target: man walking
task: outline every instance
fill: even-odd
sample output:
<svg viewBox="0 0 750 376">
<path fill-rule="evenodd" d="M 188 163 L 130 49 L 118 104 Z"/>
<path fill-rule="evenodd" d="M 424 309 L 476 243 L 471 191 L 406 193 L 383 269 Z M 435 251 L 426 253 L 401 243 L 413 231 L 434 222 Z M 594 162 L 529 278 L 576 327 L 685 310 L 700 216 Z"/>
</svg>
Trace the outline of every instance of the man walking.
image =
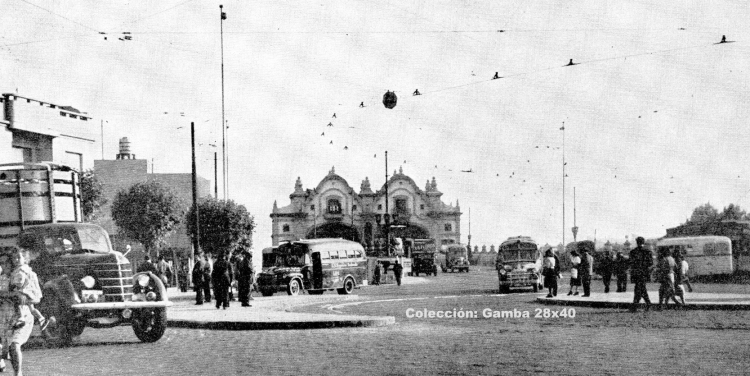
<svg viewBox="0 0 750 376">
<path fill-rule="evenodd" d="M 252 287 L 254 280 L 254 270 L 252 262 L 252 254 L 246 250 L 243 250 L 241 254 L 241 259 L 239 260 L 238 275 L 238 289 L 239 301 L 241 302 L 241 306 L 246 307 L 250 307 L 249 301 L 253 300 L 251 295 Z"/>
<path fill-rule="evenodd" d="M 192 275 L 192 279 L 194 290 L 196 293 L 196 305 L 202 305 L 204 302 L 204 283 L 203 278 L 204 274 L 204 270 L 206 266 L 206 262 L 203 253 L 199 253 L 196 257 L 196 261 L 193 267 Z M 210 295 L 209 295 L 207 301 L 210 301 Z"/>
<path fill-rule="evenodd" d="M 172 269 L 168 262 L 165 260 L 163 255 L 159 255 L 158 260 L 159 260 L 156 265 L 157 272 L 159 277 L 165 285 L 165 288 L 171 286 L 172 274 Z"/>
<path fill-rule="evenodd" d="M 222 308 L 225 309 L 229 307 L 229 289 L 231 285 L 232 277 L 232 268 L 231 264 L 227 259 L 226 253 L 222 253 L 217 259 L 213 267 L 212 276 L 212 280 L 214 288 L 214 297 L 216 301 L 216 309 Z"/>
<path fill-rule="evenodd" d="M 630 311 L 633 312 L 637 311 L 637 307 L 642 297 L 646 305 L 647 312 L 651 304 L 646 287 L 649 277 L 650 270 L 653 264 L 653 256 L 650 250 L 643 247 L 645 241 L 643 237 L 637 237 L 636 242 L 637 246 L 630 253 L 629 259 L 630 259 L 631 280 L 634 284 L 634 299 Z"/>
<path fill-rule="evenodd" d="M 401 284 L 401 281 L 403 269 L 403 267 L 399 261 L 400 260 L 396 260 L 393 268 L 394 272 L 394 276 L 396 280 L 398 286 L 402 285 Z"/>
<path fill-rule="evenodd" d="M 589 253 L 593 250 L 589 250 L 589 242 L 593 247 L 593 242 L 588 241 L 584 241 L 579 243 L 579 252 L 581 252 L 581 261 L 579 275 L 580 276 L 584 292 L 583 297 L 590 297 L 590 291 L 591 277 L 593 273 L 593 256 Z"/>
<path fill-rule="evenodd" d="M 609 294 L 610 290 L 610 285 L 613 272 L 614 261 L 613 260 L 612 253 L 608 250 L 604 252 L 604 253 L 600 267 L 600 271 L 602 278 L 604 286 L 604 292 Z"/>
</svg>

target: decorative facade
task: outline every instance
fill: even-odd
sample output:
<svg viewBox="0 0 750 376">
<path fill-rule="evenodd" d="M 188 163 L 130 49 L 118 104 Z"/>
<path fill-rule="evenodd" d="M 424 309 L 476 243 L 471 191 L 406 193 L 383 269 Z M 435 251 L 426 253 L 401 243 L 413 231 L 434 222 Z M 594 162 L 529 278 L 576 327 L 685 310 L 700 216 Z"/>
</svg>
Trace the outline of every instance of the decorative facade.
<svg viewBox="0 0 750 376">
<path fill-rule="evenodd" d="M 358 193 L 332 168 L 314 189 L 304 189 L 300 177 L 296 181 L 294 191 L 290 196 L 291 204 L 280 208 L 275 201 L 272 212 L 272 244 L 277 245 L 282 242 L 308 238 L 318 238 L 339 237 L 359 242 L 369 248 L 385 239 L 384 214 L 390 214 L 395 219 L 391 220 L 390 232 L 392 238 L 434 238 L 438 244 L 460 243 L 460 208 L 457 201 L 455 206 L 443 203 L 434 177 L 426 183 L 424 190 L 420 189 L 412 178 L 404 174 L 401 168 L 390 177 L 386 184 L 377 191 L 372 191 L 369 179 L 363 180 Z M 386 190 L 388 203 L 386 212 Z"/>
</svg>

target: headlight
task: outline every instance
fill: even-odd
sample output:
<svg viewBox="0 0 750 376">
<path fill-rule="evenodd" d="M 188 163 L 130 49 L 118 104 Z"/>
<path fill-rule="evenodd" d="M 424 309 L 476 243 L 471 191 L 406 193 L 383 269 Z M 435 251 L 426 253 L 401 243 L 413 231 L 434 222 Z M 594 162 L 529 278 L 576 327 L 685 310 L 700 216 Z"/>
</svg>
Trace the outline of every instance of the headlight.
<svg viewBox="0 0 750 376">
<path fill-rule="evenodd" d="M 137 277 L 137 280 L 138 284 L 142 287 L 147 287 L 150 279 L 148 275 L 141 275 Z"/>
<path fill-rule="evenodd" d="M 86 288 L 89 289 L 93 288 L 95 284 L 95 279 L 91 276 L 85 276 L 85 277 L 81 279 L 81 280 Z"/>
<path fill-rule="evenodd" d="M 499 270 L 500 275 L 501 274 L 504 275 L 508 272 L 504 269 L 505 268 Z"/>
<path fill-rule="evenodd" d="M 149 301 L 155 301 L 157 297 L 156 293 L 152 291 L 146 294 L 146 300 Z"/>
</svg>

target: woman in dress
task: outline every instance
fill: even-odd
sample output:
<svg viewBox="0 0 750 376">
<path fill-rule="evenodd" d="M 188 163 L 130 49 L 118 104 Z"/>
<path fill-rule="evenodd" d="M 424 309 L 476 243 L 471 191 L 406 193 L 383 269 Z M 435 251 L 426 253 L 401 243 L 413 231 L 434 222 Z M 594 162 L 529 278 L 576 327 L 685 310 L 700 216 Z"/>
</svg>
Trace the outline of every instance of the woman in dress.
<svg viewBox="0 0 750 376">
<path fill-rule="evenodd" d="M 579 267 L 581 263 L 581 259 L 577 251 L 573 250 L 570 256 L 572 266 L 570 271 L 571 273 L 570 285 L 570 289 L 568 295 L 579 295 L 578 288 L 581 284 L 579 273 Z"/>
<path fill-rule="evenodd" d="M 27 342 L 29 338 L 34 324 L 34 320 L 27 304 L 21 304 L 21 318 L 26 324 L 22 327 L 14 330 L 13 327 L 18 318 L 16 315 L 15 306 L 18 302 L 18 299 L 24 299 L 25 295 L 19 292 L 10 292 L 9 289 L 11 272 L 19 265 L 15 265 L 17 258 L 13 256 L 21 251 L 13 247 L 0 253 L 0 266 L 2 270 L 0 274 L 0 335 L 2 339 L 2 351 L 0 351 L 0 371 L 4 371 L 5 367 L 5 360 L 8 354 L 10 355 L 10 361 L 14 369 L 15 375 L 22 375 L 22 357 L 21 346 Z"/>
<path fill-rule="evenodd" d="M 556 282 L 557 274 L 555 270 L 556 265 L 556 261 L 553 254 L 551 249 L 549 249 L 545 252 L 545 256 L 543 260 L 543 266 L 544 286 L 548 288 L 549 292 L 546 298 L 550 298 L 554 297 L 554 291 L 556 288 Z"/>
</svg>

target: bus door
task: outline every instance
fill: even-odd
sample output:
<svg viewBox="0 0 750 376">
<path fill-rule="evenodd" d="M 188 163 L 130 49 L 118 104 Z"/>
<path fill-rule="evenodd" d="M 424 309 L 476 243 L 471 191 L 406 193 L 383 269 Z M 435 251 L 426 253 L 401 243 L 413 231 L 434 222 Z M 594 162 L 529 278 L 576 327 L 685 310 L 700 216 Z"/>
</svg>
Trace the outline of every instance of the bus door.
<svg viewBox="0 0 750 376">
<path fill-rule="evenodd" d="M 318 289 L 324 287 L 322 286 L 323 276 L 323 271 L 321 257 L 321 252 L 313 252 L 311 256 L 312 256 L 312 284 L 314 289 Z"/>
</svg>

